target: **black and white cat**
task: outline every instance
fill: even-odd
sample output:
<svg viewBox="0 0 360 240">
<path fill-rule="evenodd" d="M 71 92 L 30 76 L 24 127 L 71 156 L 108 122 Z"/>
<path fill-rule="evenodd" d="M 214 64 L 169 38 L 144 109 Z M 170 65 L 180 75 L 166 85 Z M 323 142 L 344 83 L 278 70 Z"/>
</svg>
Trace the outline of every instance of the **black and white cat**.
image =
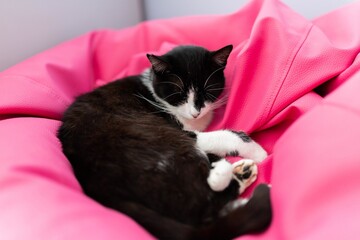
<svg viewBox="0 0 360 240">
<path fill-rule="evenodd" d="M 245 204 L 240 204 L 236 199 L 256 178 L 257 172 L 256 162 L 262 161 L 267 155 L 264 149 L 243 132 L 224 130 L 209 132 L 202 132 L 210 123 L 214 109 L 221 103 L 221 95 L 225 85 L 224 70 L 233 46 L 229 45 L 216 51 L 209 51 L 201 47 L 193 46 L 180 46 L 161 56 L 147 54 L 152 67 L 139 76 L 132 76 L 112 82 L 89 93 L 79 96 L 64 114 L 58 135 L 65 153 L 72 165 L 76 176 L 86 194 L 104 205 L 129 215 L 159 239 L 230 239 L 239 235 L 262 231 L 270 224 L 271 212 L 269 188 L 264 185 L 258 186 L 250 200 Z M 229 155 L 239 155 L 245 158 L 231 165 L 224 157 Z"/>
</svg>

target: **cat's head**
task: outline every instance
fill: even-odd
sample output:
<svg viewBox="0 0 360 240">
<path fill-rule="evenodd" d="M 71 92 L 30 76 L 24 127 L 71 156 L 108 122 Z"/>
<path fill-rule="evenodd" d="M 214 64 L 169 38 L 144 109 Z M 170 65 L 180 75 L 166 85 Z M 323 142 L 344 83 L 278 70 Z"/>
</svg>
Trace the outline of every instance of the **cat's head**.
<svg viewBox="0 0 360 240">
<path fill-rule="evenodd" d="M 225 85 L 224 70 L 226 66 L 228 57 L 232 50 L 232 45 L 228 45 L 216 51 L 210 51 L 204 48 L 196 46 L 180 46 L 163 55 L 159 56 L 148 54 L 147 56 L 152 65 L 153 75 L 152 85 L 154 92 L 161 101 L 166 104 L 166 107 L 176 116 L 184 119 L 191 120 L 202 118 L 211 111 L 213 103 L 216 102 L 223 91 Z"/>
</svg>

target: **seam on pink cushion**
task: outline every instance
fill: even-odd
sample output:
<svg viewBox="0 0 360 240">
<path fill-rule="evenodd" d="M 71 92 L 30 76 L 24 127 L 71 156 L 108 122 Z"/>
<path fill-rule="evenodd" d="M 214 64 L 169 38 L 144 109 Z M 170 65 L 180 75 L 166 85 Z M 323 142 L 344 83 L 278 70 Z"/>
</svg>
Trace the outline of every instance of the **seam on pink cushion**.
<svg viewBox="0 0 360 240">
<path fill-rule="evenodd" d="M 310 24 L 306 33 L 304 36 L 304 38 L 299 41 L 296 45 L 292 51 L 291 57 L 288 60 L 285 66 L 283 76 L 285 76 L 281 78 L 284 79 L 279 83 L 280 85 L 279 87 L 275 87 L 273 92 L 268 99 L 269 100 L 273 99 L 273 101 L 267 101 L 268 103 L 265 109 L 267 109 L 261 116 L 259 123 L 263 124 L 263 123 L 269 116 L 272 110 L 282 88 L 293 65 L 301 49 L 308 38 L 309 35 L 314 25 Z"/>
<path fill-rule="evenodd" d="M 8 78 L 9 79 L 17 78 L 21 78 L 25 80 L 28 80 L 34 83 L 44 89 L 53 97 L 59 102 L 65 106 L 67 107 L 70 103 L 71 102 L 66 101 L 61 95 L 57 94 L 55 90 L 48 86 L 37 81 L 36 80 L 26 76 L 21 75 L 17 75 L 13 74 L 15 75 L 6 75 L 1 77 L 0 80 Z"/>
</svg>

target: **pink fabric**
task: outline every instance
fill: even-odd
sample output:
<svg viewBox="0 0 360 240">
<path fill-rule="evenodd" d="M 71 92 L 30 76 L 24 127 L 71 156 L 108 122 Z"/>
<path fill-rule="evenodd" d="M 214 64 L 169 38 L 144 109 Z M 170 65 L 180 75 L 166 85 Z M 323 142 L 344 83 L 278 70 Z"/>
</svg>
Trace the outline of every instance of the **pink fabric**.
<svg viewBox="0 0 360 240">
<path fill-rule="evenodd" d="M 360 149 L 357 145 L 360 134 L 360 27 L 360 1 L 311 21 L 306 20 L 276 0 L 254 0 L 234 14 L 219 16 L 197 16 L 147 22 L 131 28 L 120 30 L 106 30 L 89 33 L 31 58 L 0 74 L 0 239 L 154 239 L 147 232 L 126 216 L 101 206 L 83 194 L 61 149 L 55 134 L 63 111 L 73 100 L 75 96 L 122 76 L 139 73 L 149 65 L 145 57 L 146 52 L 164 52 L 173 46 L 181 44 L 197 44 L 214 50 L 228 44 L 235 45 L 226 70 L 229 100 L 226 106 L 220 109 L 208 130 L 227 128 L 246 130 L 266 148 L 270 155 L 260 166 L 260 175 L 257 183 L 264 182 L 271 183 L 274 217 L 270 228 L 262 234 L 245 236 L 240 239 L 357 239 L 360 234 L 360 209 L 357 205 L 360 201 Z M 245 194 L 251 194 L 252 188 Z"/>
</svg>

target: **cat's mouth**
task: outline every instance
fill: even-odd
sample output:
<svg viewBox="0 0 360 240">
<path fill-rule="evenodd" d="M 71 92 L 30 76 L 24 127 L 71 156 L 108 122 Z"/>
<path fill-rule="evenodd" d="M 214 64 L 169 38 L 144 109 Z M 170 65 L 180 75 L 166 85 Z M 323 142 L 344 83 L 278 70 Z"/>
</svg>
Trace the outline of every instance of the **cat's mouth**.
<svg viewBox="0 0 360 240">
<path fill-rule="evenodd" d="M 188 111 L 184 112 L 180 112 L 181 117 L 182 117 L 188 120 L 194 120 L 203 118 L 209 111 L 208 109 L 204 108 L 199 111 L 193 108 L 190 108 Z"/>
<path fill-rule="evenodd" d="M 211 107 L 209 104 L 205 104 L 205 107 L 201 108 L 199 112 L 199 110 L 195 111 L 191 111 L 190 104 L 188 104 L 186 108 L 183 104 L 183 106 L 179 108 L 179 107 L 173 110 L 176 110 L 173 112 L 177 119 L 178 120 L 184 125 L 184 129 L 188 131 L 203 131 L 210 122 L 212 118 L 213 112 Z"/>
<path fill-rule="evenodd" d="M 194 107 L 191 107 L 188 113 L 189 117 L 189 119 L 195 119 L 201 116 L 201 111 L 196 110 Z"/>
</svg>

